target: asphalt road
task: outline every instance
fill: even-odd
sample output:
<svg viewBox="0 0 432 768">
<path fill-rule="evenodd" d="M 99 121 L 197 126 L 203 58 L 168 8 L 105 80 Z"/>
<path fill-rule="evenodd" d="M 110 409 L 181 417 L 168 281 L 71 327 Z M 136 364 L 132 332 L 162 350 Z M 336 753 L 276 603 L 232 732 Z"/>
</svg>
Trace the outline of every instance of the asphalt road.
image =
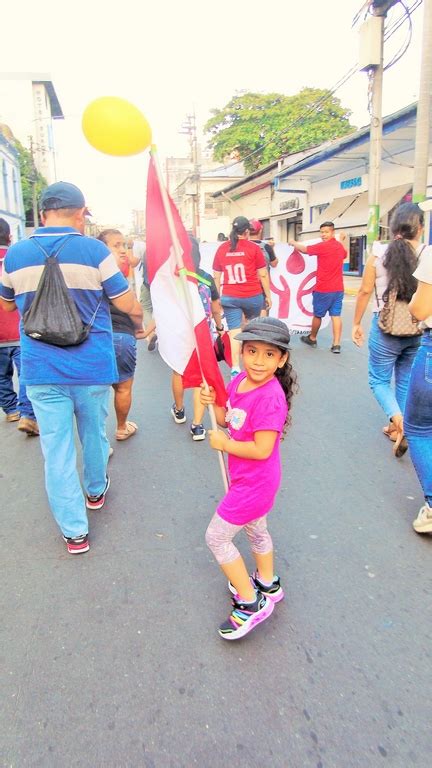
<svg viewBox="0 0 432 768">
<path fill-rule="evenodd" d="M 277 567 L 287 595 L 270 619 L 241 641 L 227 643 L 215 631 L 227 614 L 229 599 L 224 580 L 204 543 L 204 531 L 223 490 L 217 461 L 207 442 L 193 444 L 186 425 L 176 426 L 170 415 L 169 373 L 159 356 L 141 346 L 132 417 L 140 426 L 136 437 L 116 444 L 110 467 L 112 484 L 104 510 L 91 513 L 91 551 L 75 558 L 68 555 L 46 504 L 39 440 L 26 437 L 1 420 L 0 428 L 2 522 L 1 527 L 1 765 L 10 767 L 187 768 L 193 766 L 251 768 L 428 768 L 431 764 L 431 538 L 416 536 L 410 525 L 423 499 L 408 455 L 397 461 L 380 430 L 385 421 L 366 384 L 366 350 L 356 350 L 348 338 L 354 298 L 346 298 L 342 355 L 331 355 L 329 329 L 322 332 L 317 350 L 292 341 L 292 355 L 301 388 L 293 406 L 293 425 L 282 447 L 284 480 L 270 523 L 277 552 Z M 108 432 L 114 436 L 114 421 L 111 413 Z M 243 539 L 239 546 L 250 559 Z"/>
</svg>

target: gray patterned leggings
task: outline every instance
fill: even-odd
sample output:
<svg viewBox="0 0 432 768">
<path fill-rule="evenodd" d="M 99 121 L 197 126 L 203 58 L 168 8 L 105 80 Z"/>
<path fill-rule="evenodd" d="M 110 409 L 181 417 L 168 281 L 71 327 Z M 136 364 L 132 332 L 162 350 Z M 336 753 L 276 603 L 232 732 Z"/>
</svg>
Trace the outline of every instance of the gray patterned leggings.
<svg viewBox="0 0 432 768">
<path fill-rule="evenodd" d="M 267 528 L 267 516 L 263 516 L 244 525 L 234 525 L 224 520 L 216 513 L 215 513 L 207 529 L 205 537 L 206 543 L 219 565 L 228 564 L 240 557 L 240 553 L 234 545 L 232 540 L 238 532 L 244 529 L 248 538 L 252 552 L 263 555 L 273 551 L 273 545 L 272 540 Z"/>
</svg>

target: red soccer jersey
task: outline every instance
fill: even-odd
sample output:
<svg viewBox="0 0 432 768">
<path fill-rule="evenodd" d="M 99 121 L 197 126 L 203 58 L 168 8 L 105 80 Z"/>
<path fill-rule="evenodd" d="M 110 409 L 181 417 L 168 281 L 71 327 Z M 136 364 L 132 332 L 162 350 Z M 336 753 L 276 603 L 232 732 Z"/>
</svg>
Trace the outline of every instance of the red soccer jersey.
<svg viewBox="0 0 432 768">
<path fill-rule="evenodd" d="M 307 246 L 307 254 L 317 256 L 317 275 L 316 284 L 314 290 L 318 292 L 335 292 L 344 290 L 343 279 L 343 268 L 342 266 L 346 256 L 346 252 L 344 246 L 334 238 L 329 239 L 331 240 L 321 242 L 314 245 Z"/>
<path fill-rule="evenodd" d="M 235 250 L 231 251 L 230 241 L 223 243 L 217 250 L 214 258 L 213 267 L 215 271 L 223 273 L 223 295 L 240 298 L 253 296 L 262 293 L 261 283 L 256 271 L 267 266 L 262 249 L 253 242 L 245 239 L 239 239 Z"/>
</svg>

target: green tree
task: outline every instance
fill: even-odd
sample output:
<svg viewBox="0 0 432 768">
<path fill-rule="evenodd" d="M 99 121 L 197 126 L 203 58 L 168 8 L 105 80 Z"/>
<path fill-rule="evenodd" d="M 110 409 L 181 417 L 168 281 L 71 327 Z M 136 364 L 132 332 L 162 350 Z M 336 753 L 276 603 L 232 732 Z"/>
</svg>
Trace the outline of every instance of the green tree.
<svg viewBox="0 0 432 768">
<path fill-rule="evenodd" d="M 37 222 L 33 222 L 33 189 L 35 189 L 37 200 L 39 201 L 42 190 L 47 186 L 47 182 L 43 176 L 36 170 L 31 152 L 26 148 L 13 136 L 12 143 L 18 153 L 21 179 L 21 183 L 26 221 L 26 226 L 37 226 Z"/>
<path fill-rule="evenodd" d="M 351 112 L 340 105 L 340 99 L 333 97 L 328 90 L 305 88 L 292 97 L 277 93 L 264 94 L 249 92 L 236 94 L 224 108 L 211 110 L 212 117 L 206 123 L 203 130 L 210 136 L 208 144 L 213 151 L 213 158 L 218 161 L 224 161 L 228 155 L 245 159 L 246 172 L 250 172 L 275 160 L 283 155 L 306 149 L 328 140 L 340 137 L 356 129 L 349 122 Z"/>
</svg>

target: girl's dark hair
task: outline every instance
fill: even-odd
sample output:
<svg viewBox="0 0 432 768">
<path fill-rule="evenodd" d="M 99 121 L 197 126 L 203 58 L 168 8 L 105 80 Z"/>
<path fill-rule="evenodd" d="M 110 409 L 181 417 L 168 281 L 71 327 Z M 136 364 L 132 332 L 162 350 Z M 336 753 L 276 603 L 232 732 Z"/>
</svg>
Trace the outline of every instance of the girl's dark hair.
<svg viewBox="0 0 432 768">
<path fill-rule="evenodd" d="M 277 368 L 274 375 L 277 379 L 284 393 L 288 407 L 287 417 L 284 425 L 283 434 L 285 434 L 287 429 L 291 422 L 291 402 L 293 396 L 298 390 L 297 376 L 290 361 L 290 353 L 286 348 L 280 347 L 276 344 L 271 344 L 280 351 L 282 355 L 287 354 L 287 360 L 281 368 Z M 242 346 L 242 350 L 244 345 L 247 341 L 243 341 Z"/>
<path fill-rule="evenodd" d="M 285 434 L 287 429 L 291 422 L 291 403 L 293 395 L 297 392 L 298 389 L 297 376 L 290 361 L 290 352 L 285 349 L 278 347 L 282 354 L 288 353 L 286 362 L 281 368 L 277 368 L 274 374 L 282 388 L 283 392 L 284 392 L 288 408 L 287 416 L 284 427 L 283 434 Z"/>
<path fill-rule="evenodd" d="M 387 271 L 388 279 L 388 285 L 382 297 L 386 301 L 391 291 L 397 291 L 397 299 L 406 302 L 410 301 L 417 288 L 417 280 L 412 276 L 417 266 L 418 256 L 410 241 L 415 240 L 424 224 L 424 215 L 418 205 L 411 203 L 402 203 L 396 210 L 392 217 L 390 224 L 391 233 L 395 239 L 389 244 L 383 259 L 383 265 Z"/>
</svg>

